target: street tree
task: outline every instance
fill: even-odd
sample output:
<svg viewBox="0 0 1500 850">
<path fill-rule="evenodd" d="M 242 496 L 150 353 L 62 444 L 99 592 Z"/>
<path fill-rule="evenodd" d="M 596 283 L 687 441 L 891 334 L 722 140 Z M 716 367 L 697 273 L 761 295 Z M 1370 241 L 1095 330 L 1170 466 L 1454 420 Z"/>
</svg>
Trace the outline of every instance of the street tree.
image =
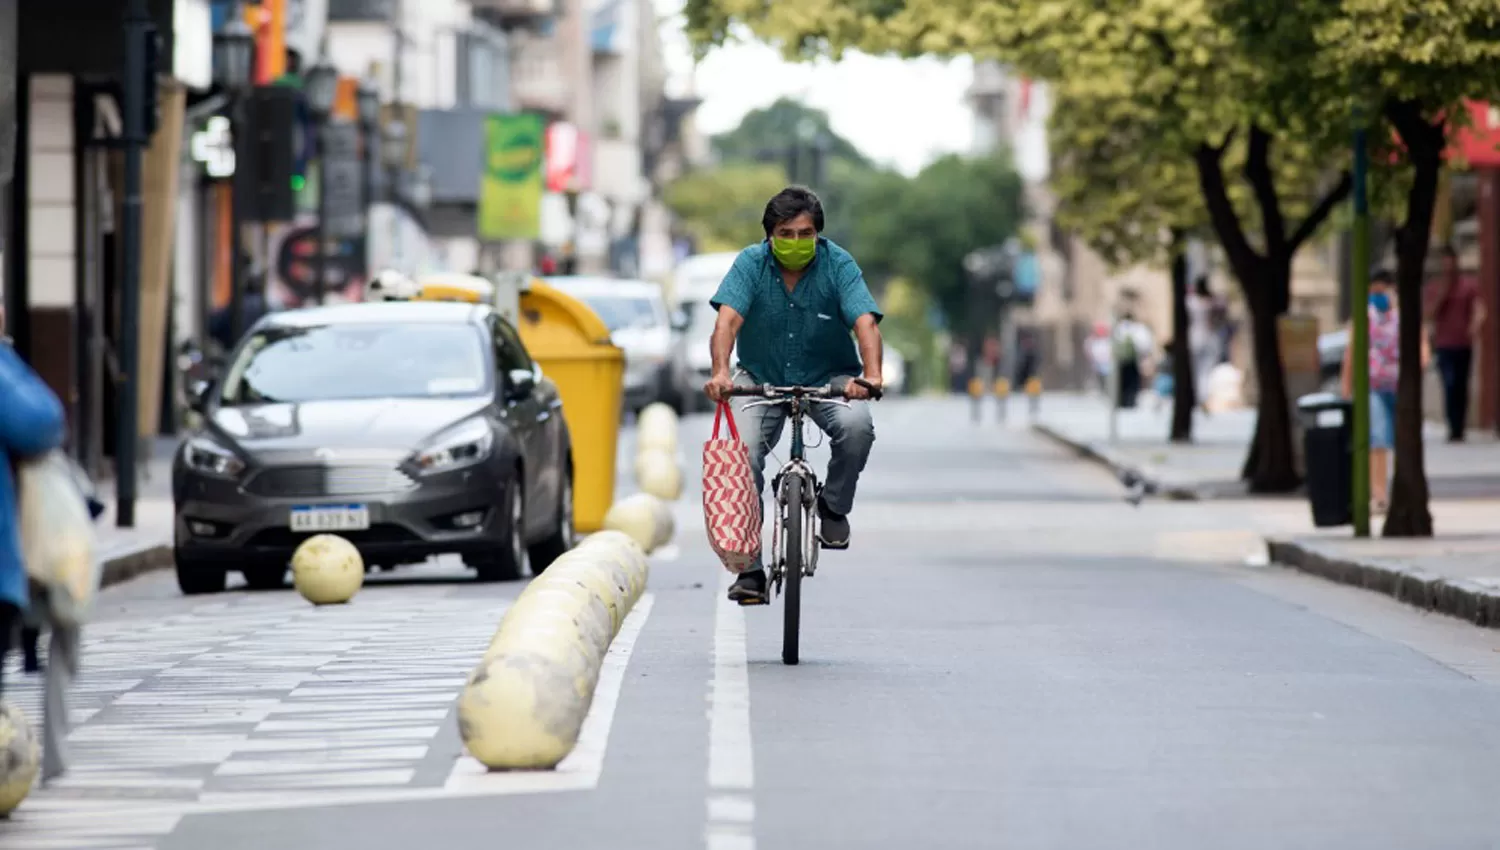
<svg viewBox="0 0 1500 850">
<path fill-rule="evenodd" d="M 821 139 L 830 160 L 841 160 L 865 168 L 873 167 L 870 161 L 847 139 L 833 130 L 826 111 L 812 107 L 788 97 L 781 97 L 767 107 L 754 109 L 746 113 L 734 129 L 718 135 L 711 140 L 712 149 L 721 162 L 757 161 L 782 163 L 787 161 L 790 145 L 801 143 L 805 133 Z"/>
<path fill-rule="evenodd" d="M 665 204 L 682 223 L 683 227 L 696 239 L 700 252 L 733 251 L 762 239 L 761 219 L 766 202 L 786 185 L 786 175 L 779 165 L 735 164 L 692 172 L 677 179 L 668 186 L 664 196 Z"/>
<path fill-rule="evenodd" d="M 1003 59 L 1033 77 L 1120 92 L 1145 111 L 1157 110 L 1155 144 L 1164 156 L 1192 163 L 1207 218 L 1244 293 L 1249 312 L 1259 396 L 1257 427 L 1242 474 L 1253 492 L 1284 492 L 1297 486 L 1289 406 L 1277 335 L 1277 319 L 1289 309 L 1292 259 L 1349 192 L 1348 174 L 1323 174 L 1334 133 L 1320 120 L 1328 111 L 1316 86 L 1301 101 L 1289 97 L 1275 69 L 1266 69 L 1242 48 L 1232 28 L 1213 14 L 1215 0 L 807 0 L 794 4 L 739 0 L 687 0 L 688 33 L 702 49 L 731 37 L 740 26 L 780 46 L 788 57 L 838 56 L 849 47 L 876 53 L 959 55 Z M 1235 208 L 1230 167 L 1236 163 L 1253 200 L 1255 227 Z M 1277 173 L 1296 161 L 1314 164 L 1306 178 L 1291 185 L 1277 181 Z"/>
<path fill-rule="evenodd" d="M 1400 368 L 1395 442 L 1396 460 L 1389 509 L 1382 533 L 1386 536 L 1430 536 L 1433 530 L 1422 438 L 1422 292 L 1441 171 L 1453 134 L 1467 119 L 1466 101 L 1500 98 L 1500 9 L 1493 0 L 1219 0 L 1218 16 L 1268 68 L 1296 71 L 1276 75 L 1288 101 L 1314 90 L 1339 96 L 1321 96 L 1331 126 L 1350 127 L 1353 113 L 1368 127 L 1372 163 L 1386 171 L 1376 183 L 1401 189 L 1396 237 L 1398 299 L 1404 308 L 1400 317 Z"/>
</svg>

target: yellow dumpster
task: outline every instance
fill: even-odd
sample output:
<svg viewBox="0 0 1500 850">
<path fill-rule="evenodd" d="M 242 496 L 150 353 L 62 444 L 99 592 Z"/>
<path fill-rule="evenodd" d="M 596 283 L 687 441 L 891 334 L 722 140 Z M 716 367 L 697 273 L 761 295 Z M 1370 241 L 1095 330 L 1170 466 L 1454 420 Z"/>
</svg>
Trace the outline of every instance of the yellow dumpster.
<svg viewBox="0 0 1500 850">
<path fill-rule="evenodd" d="M 614 495 L 618 428 L 622 413 L 624 353 L 611 343 L 609 328 L 582 302 L 544 283 L 536 282 L 520 296 L 520 332 L 524 345 L 547 377 L 555 381 L 563 402 L 563 414 L 572 438 L 574 470 L 574 518 L 577 531 L 588 534 L 601 529 Z"/>
</svg>

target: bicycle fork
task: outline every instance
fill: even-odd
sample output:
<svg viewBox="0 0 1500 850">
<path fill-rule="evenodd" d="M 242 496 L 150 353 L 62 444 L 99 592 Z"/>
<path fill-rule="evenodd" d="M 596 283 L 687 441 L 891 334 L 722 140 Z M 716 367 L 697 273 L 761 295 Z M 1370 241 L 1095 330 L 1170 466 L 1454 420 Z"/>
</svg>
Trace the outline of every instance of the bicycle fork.
<svg viewBox="0 0 1500 850">
<path fill-rule="evenodd" d="M 782 468 L 773 479 L 773 498 L 776 509 L 772 525 L 772 539 L 773 565 L 771 578 L 779 596 L 786 573 L 785 541 L 787 512 L 799 509 L 803 514 L 801 547 L 804 578 L 815 574 L 820 547 L 817 542 L 817 512 L 814 508 L 820 485 L 810 467 L 803 460 L 795 459 Z M 803 482 L 801 505 L 789 505 L 786 483 L 788 474 L 796 474 Z"/>
</svg>

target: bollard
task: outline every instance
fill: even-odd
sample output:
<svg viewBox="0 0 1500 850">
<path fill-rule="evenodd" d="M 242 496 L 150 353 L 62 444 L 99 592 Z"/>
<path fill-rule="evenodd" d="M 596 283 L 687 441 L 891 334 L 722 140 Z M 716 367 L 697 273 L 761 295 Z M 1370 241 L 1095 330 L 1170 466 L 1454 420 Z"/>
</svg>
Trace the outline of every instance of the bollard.
<svg viewBox="0 0 1500 850">
<path fill-rule="evenodd" d="M 606 515 L 604 522 L 605 529 L 623 532 L 628 535 L 647 552 L 652 552 L 669 542 L 674 534 L 674 524 L 670 508 L 664 500 L 647 493 L 638 493 L 614 503 Z"/>
<path fill-rule="evenodd" d="M 26 799 L 32 789 L 39 772 L 41 757 L 41 748 L 35 731 L 20 708 L 7 703 L 0 703 L 0 819 L 5 819 Z"/>
<path fill-rule="evenodd" d="M 338 604 L 347 603 L 361 589 L 365 571 L 363 560 L 357 548 L 346 539 L 332 534 L 318 534 L 303 541 L 294 552 L 291 563 L 295 589 L 306 599 L 316 605 Z"/>
<path fill-rule="evenodd" d="M 666 450 L 653 448 L 641 451 L 636 458 L 635 471 L 637 482 L 642 491 L 665 500 L 674 501 L 681 497 L 683 486 L 683 478 L 682 471 L 675 456 Z"/>
<path fill-rule="evenodd" d="M 971 417 L 974 423 L 979 423 L 982 419 L 982 402 L 984 386 L 983 380 L 977 376 L 970 379 L 968 386 L 968 393 L 971 398 Z"/>
<path fill-rule="evenodd" d="M 602 532 L 586 538 L 531 583 L 504 615 L 487 652 L 470 676 L 458 704 L 459 732 L 468 753 L 491 770 L 554 769 L 576 746 L 609 645 L 645 589 L 649 570 L 645 553 L 629 536 L 616 532 Z"/>
<path fill-rule="evenodd" d="M 666 404 L 656 402 L 645 406 L 637 417 L 636 430 L 636 449 L 638 453 L 648 449 L 659 449 L 675 453 L 678 443 L 678 419 L 676 413 Z"/>
<path fill-rule="evenodd" d="M 1040 377 L 1033 376 L 1026 381 L 1025 388 L 1025 392 L 1029 400 L 1029 411 L 1032 418 L 1035 418 L 1039 411 L 1043 385 Z"/>
<path fill-rule="evenodd" d="M 1001 377 L 994 382 L 993 389 L 997 403 L 998 421 L 1002 422 L 1006 421 L 1008 410 L 1008 402 L 1011 392 L 1011 384 L 1008 378 Z"/>
</svg>

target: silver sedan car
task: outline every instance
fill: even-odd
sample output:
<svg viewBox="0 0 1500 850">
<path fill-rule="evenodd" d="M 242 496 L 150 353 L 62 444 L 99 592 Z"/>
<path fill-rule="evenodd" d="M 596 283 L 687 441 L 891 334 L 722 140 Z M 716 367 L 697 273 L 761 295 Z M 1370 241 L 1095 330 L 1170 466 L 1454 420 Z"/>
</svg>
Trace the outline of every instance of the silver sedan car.
<svg viewBox="0 0 1500 850">
<path fill-rule="evenodd" d="M 195 387 L 191 396 L 204 424 L 180 446 L 173 467 L 176 570 L 180 588 L 189 595 L 222 591 L 229 571 L 241 571 L 252 587 L 281 587 L 294 549 L 313 533 L 334 532 L 358 546 L 368 567 L 418 563 L 433 555 L 456 553 L 485 580 L 512 580 L 543 569 L 574 544 L 571 446 L 557 388 L 531 360 L 514 328 L 490 307 L 456 303 L 409 302 L 341 305 L 269 314 L 240 343 L 220 381 Z"/>
</svg>

